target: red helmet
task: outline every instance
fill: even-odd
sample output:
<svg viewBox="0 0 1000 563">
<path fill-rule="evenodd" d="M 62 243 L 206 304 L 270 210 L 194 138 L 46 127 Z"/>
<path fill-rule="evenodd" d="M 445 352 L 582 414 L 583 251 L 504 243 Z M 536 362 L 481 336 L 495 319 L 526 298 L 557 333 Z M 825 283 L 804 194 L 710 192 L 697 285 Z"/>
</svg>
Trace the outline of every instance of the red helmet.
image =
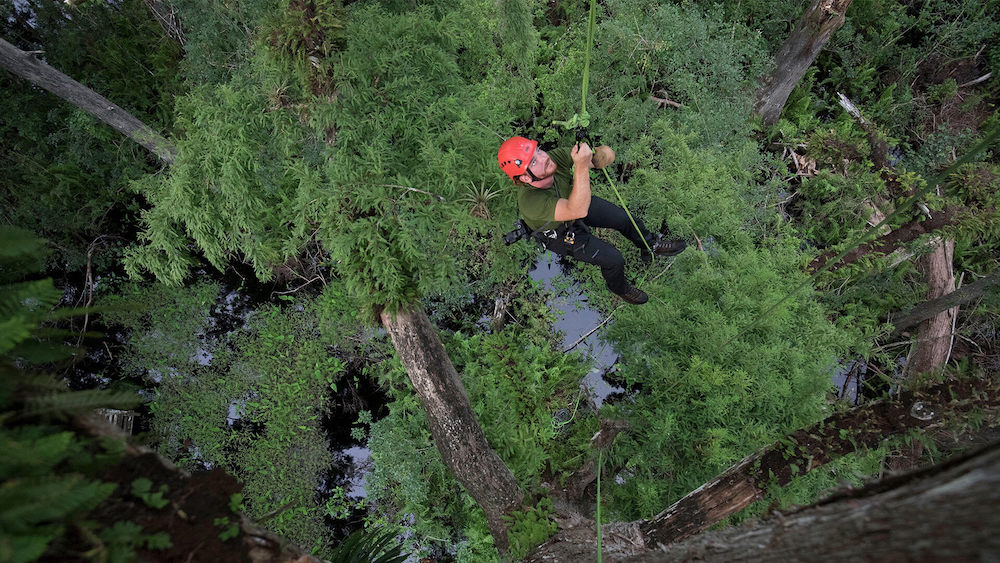
<svg viewBox="0 0 1000 563">
<path fill-rule="evenodd" d="M 538 143 L 523 137 L 515 136 L 505 141 L 500 147 L 498 153 L 498 161 L 501 168 L 512 180 L 525 173 L 537 147 Z"/>
</svg>

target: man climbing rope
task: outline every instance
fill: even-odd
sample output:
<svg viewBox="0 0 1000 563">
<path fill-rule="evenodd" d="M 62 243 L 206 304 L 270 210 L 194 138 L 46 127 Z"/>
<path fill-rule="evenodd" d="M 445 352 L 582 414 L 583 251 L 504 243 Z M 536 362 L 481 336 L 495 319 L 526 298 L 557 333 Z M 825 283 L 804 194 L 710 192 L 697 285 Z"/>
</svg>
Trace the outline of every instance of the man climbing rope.
<svg viewBox="0 0 1000 563">
<path fill-rule="evenodd" d="M 588 227 L 612 228 L 620 232 L 642 250 L 643 260 L 649 262 L 652 257 L 647 249 L 657 256 L 673 256 L 686 249 L 686 242 L 679 240 L 667 240 L 648 231 L 637 217 L 634 226 L 625 209 L 590 193 L 590 168 L 603 168 L 614 160 L 614 152 L 608 146 L 599 146 L 595 152 L 585 143 L 579 143 L 571 149 L 563 147 L 546 152 L 538 148 L 538 142 L 522 137 L 512 137 L 503 143 L 498 152 L 498 162 L 503 171 L 519 186 L 518 203 L 521 216 L 533 237 L 555 253 L 600 266 L 608 289 L 630 304 L 641 304 L 648 301 L 648 296 L 625 279 L 624 258 L 619 250 L 609 243 L 590 234 Z"/>
</svg>

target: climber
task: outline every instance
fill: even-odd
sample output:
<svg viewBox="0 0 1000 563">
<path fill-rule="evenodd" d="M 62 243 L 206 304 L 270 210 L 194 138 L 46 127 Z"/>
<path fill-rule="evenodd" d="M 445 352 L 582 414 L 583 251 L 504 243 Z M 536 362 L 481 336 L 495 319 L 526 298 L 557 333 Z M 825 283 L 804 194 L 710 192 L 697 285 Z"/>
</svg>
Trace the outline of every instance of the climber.
<svg viewBox="0 0 1000 563">
<path fill-rule="evenodd" d="M 585 143 L 579 143 L 571 149 L 564 147 L 547 152 L 538 148 L 538 142 L 521 137 L 512 137 L 503 143 L 498 152 L 498 162 L 503 171 L 519 186 L 518 203 L 521 216 L 532 237 L 557 254 L 600 266 L 608 289 L 630 304 L 641 304 L 648 301 L 648 296 L 625 279 L 624 258 L 619 250 L 609 243 L 591 234 L 587 227 L 613 228 L 642 250 L 642 258 L 646 263 L 652 260 L 647 247 L 657 256 L 673 256 L 683 251 L 687 244 L 681 240 L 666 240 L 662 235 L 650 233 L 636 216 L 634 227 L 625 210 L 609 201 L 591 195 L 589 172 L 591 168 L 602 168 L 614 161 L 614 152 L 607 146 L 598 146 L 595 152 Z"/>
</svg>

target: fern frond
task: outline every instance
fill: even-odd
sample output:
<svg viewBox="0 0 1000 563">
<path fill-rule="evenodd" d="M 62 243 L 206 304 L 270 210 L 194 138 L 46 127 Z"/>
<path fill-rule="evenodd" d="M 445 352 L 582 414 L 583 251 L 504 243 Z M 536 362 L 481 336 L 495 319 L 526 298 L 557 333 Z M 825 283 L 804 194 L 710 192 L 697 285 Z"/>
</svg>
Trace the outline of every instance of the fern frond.
<svg viewBox="0 0 1000 563">
<path fill-rule="evenodd" d="M 383 532 L 379 533 L 368 529 L 352 532 L 335 550 L 331 559 L 337 561 L 345 563 L 399 563 L 407 559 L 408 555 L 402 554 L 402 546 L 395 540 L 395 536 L 390 532 Z"/>
<path fill-rule="evenodd" d="M 76 347 L 66 345 L 62 343 L 49 342 L 32 339 L 28 339 L 17 344 L 10 350 L 9 354 L 14 357 L 25 363 L 32 364 L 39 364 L 56 362 L 68 359 L 74 356 L 80 349 Z"/>
<path fill-rule="evenodd" d="M 56 520 L 93 509 L 114 491 L 116 484 L 86 480 L 81 474 L 38 478 L 9 480 L 0 485 L 0 529 L 9 532 L 17 533 L 28 530 L 32 525 Z"/>
<path fill-rule="evenodd" d="M 138 396 L 133 393 L 115 392 L 95 389 L 62 393 L 54 393 L 30 397 L 26 402 L 25 413 L 31 415 L 52 415 L 64 417 L 87 413 L 98 408 L 115 408 L 126 409 L 134 407 L 141 401 Z"/>
<path fill-rule="evenodd" d="M 16 316 L 0 321 L 0 354 L 5 354 L 11 350 L 18 344 L 30 336 L 31 329 L 36 325 L 21 316 Z"/>
<path fill-rule="evenodd" d="M 0 319 L 11 317 L 17 315 L 24 315 L 31 318 L 43 318 L 58 303 L 62 295 L 51 279 L 45 279 L 8 284 L 3 287 L 3 291 L 0 295 Z"/>
<path fill-rule="evenodd" d="M 0 438 L 0 449 L 5 452 L 0 462 L 0 478 L 29 477 L 45 474 L 71 454 L 70 446 L 73 440 L 73 435 L 70 431 L 46 435 L 37 435 L 41 429 L 37 427 L 29 427 L 23 430 L 4 433 Z"/>
<path fill-rule="evenodd" d="M 36 527 L 30 534 L 16 535 L 9 538 L 9 546 L 0 544 L 0 560 L 17 563 L 33 561 L 40 557 L 45 551 L 51 541 L 63 534 L 64 526 L 47 526 L 45 527 Z M 9 549 L 9 553 L 5 553 L 5 549 Z"/>
<path fill-rule="evenodd" d="M 30 231 L 23 229 L 6 225 L 0 225 L 0 261 L 7 262 L 19 258 L 44 255 L 46 251 L 46 242 Z"/>
<path fill-rule="evenodd" d="M 10 388 L 16 387 L 27 392 L 61 392 L 66 391 L 66 384 L 58 378 L 50 374 L 40 373 L 19 373 L 10 375 Z"/>
</svg>

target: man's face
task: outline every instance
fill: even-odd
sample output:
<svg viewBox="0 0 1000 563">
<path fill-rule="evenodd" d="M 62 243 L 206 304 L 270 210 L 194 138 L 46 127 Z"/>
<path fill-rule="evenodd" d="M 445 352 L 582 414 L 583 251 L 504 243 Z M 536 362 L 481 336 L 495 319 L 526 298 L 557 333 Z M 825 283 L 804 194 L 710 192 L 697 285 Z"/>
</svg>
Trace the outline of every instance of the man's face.
<svg viewBox="0 0 1000 563">
<path fill-rule="evenodd" d="M 550 158 L 546 152 L 539 148 L 535 152 L 529 164 L 528 169 L 530 173 L 526 173 L 521 176 L 521 180 L 527 183 L 546 179 L 554 174 L 556 170 L 556 163 Z"/>
</svg>

